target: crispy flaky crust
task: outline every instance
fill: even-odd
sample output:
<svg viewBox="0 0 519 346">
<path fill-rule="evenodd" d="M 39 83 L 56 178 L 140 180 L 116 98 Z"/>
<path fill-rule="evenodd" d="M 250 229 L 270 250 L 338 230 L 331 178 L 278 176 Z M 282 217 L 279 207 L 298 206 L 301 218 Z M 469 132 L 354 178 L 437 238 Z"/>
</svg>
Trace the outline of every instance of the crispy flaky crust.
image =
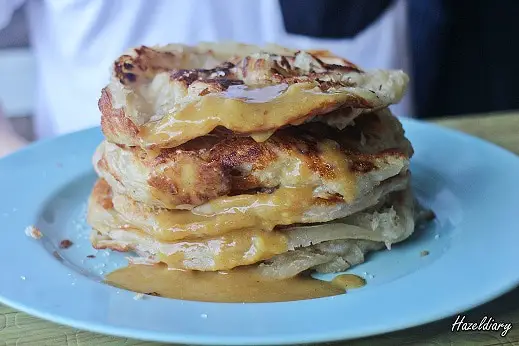
<svg viewBox="0 0 519 346">
<path fill-rule="evenodd" d="M 124 194 L 137 201 L 152 206 L 173 209 L 190 209 L 220 196 L 235 195 L 254 190 L 274 189 L 280 187 L 311 187 L 316 195 L 322 198 L 346 198 L 352 184 L 357 195 L 361 196 L 382 181 L 406 171 L 413 152 L 412 146 L 406 138 L 400 122 L 386 109 L 358 117 L 354 125 L 338 130 L 324 124 L 314 123 L 279 130 L 265 142 L 259 143 L 248 137 L 237 137 L 224 133 L 209 135 L 195 139 L 179 147 L 152 151 L 134 147 L 125 147 L 105 141 L 98 148 L 93 160 L 93 164 L 99 176 L 105 179 L 117 193 Z"/>
<path fill-rule="evenodd" d="M 151 48 L 143 46 L 132 50 L 122 56 L 114 62 L 111 82 L 103 89 L 99 104 L 102 115 L 102 129 L 109 142 L 147 148 L 171 148 L 208 133 L 221 126 L 237 134 L 250 135 L 259 141 L 265 140 L 277 129 L 287 125 L 298 125 L 314 119 L 343 127 L 359 113 L 383 108 L 400 100 L 405 90 L 408 80 L 407 75 L 401 71 L 380 70 L 365 72 L 350 62 L 325 51 L 295 51 L 276 46 L 260 47 L 236 44 L 214 44 L 195 46 L 172 45 Z"/>
</svg>

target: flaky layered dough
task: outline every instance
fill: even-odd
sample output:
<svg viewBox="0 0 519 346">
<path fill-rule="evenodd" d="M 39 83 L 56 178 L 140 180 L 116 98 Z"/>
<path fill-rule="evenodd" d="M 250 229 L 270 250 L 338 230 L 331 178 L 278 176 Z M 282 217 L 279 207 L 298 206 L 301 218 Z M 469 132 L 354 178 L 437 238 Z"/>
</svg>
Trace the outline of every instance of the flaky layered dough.
<svg viewBox="0 0 519 346">
<path fill-rule="evenodd" d="M 173 45 L 162 47 L 142 47 L 134 49 L 119 58 L 114 64 L 111 82 L 102 92 L 99 105 L 102 115 L 102 129 L 109 142 L 147 148 L 172 148 L 209 133 L 219 126 L 238 134 L 249 135 L 259 141 L 264 141 L 277 129 L 287 125 L 297 125 L 315 119 L 342 127 L 359 113 L 383 108 L 400 100 L 408 82 L 408 76 L 401 71 L 363 71 L 353 64 L 328 52 L 320 51 L 293 51 L 275 46 L 263 48 L 238 44 L 218 45 L 205 44 L 195 47 Z"/>
<path fill-rule="evenodd" d="M 313 196 L 313 189 L 303 188 L 280 188 L 271 193 L 260 193 L 218 198 L 197 207 L 192 210 L 174 210 L 150 207 L 146 205 L 135 201 L 124 195 L 114 193 L 110 201 L 111 207 L 119 214 L 119 219 L 124 221 L 120 228 L 137 228 L 158 240 L 167 242 L 190 239 L 218 236 L 234 231 L 251 229 L 255 230 L 270 231 L 278 226 L 289 225 L 297 223 L 312 223 L 325 222 L 347 216 L 377 204 L 388 193 L 404 189 L 408 182 L 409 174 L 402 174 L 385 181 L 365 194 L 356 198 L 350 202 L 345 202 L 340 199 L 324 199 Z M 108 186 L 102 179 L 97 185 Z"/>
<path fill-rule="evenodd" d="M 300 227 L 295 226 L 271 232 L 256 230 L 240 230 L 222 235 L 172 242 L 163 242 L 157 240 L 136 227 L 125 224 L 118 212 L 114 210 L 108 185 L 98 182 L 89 201 L 89 221 L 94 229 L 91 235 L 91 240 L 94 247 L 99 249 L 108 248 L 119 251 L 135 251 L 143 258 L 137 259 L 148 263 L 163 262 L 172 268 L 209 271 L 231 269 L 237 266 L 253 264 L 266 261 L 259 269 L 264 275 L 275 278 L 283 278 L 293 276 L 304 270 L 311 269 L 327 272 L 340 271 L 363 261 L 365 253 L 383 248 L 384 244 L 388 245 L 405 240 L 414 230 L 413 208 L 414 204 L 408 188 L 396 193 L 387 195 L 373 208 L 356 213 L 347 218 L 323 225 Z"/>
<path fill-rule="evenodd" d="M 382 181 L 406 171 L 413 152 L 412 146 L 406 138 L 400 122 L 387 110 L 364 115 L 356 120 L 354 125 L 338 130 L 322 124 L 308 124 L 279 130 L 265 142 L 259 143 L 248 137 L 239 137 L 223 134 L 201 137 L 176 148 L 157 150 L 144 150 L 138 147 L 128 148 L 105 141 L 100 145 L 94 158 L 94 166 L 99 176 L 105 179 L 118 194 L 124 194 L 136 201 L 152 206 L 173 209 L 189 209 L 221 196 L 241 194 L 253 190 L 266 190 L 280 187 L 311 188 L 314 195 L 326 199 L 344 199 L 348 201 L 364 194 Z"/>
</svg>

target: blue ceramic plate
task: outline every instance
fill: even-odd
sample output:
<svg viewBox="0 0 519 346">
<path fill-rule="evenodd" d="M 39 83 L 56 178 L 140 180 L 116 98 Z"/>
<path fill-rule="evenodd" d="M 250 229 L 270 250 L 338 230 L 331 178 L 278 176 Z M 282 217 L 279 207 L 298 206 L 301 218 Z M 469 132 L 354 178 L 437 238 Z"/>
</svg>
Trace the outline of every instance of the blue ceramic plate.
<svg viewBox="0 0 519 346">
<path fill-rule="evenodd" d="M 98 128 L 36 144 L 0 161 L 0 270 L 1 274 L 0 301 L 30 314 L 59 323 L 97 332 L 133 338 L 166 342 L 225 345 L 306 343 L 356 338 L 403 329 L 450 316 L 488 301 L 514 288 L 519 282 L 518 262 L 519 226 L 517 197 L 519 193 L 519 159 L 511 153 L 476 138 L 416 121 L 403 120 L 407 133 L 416 150 L 412 165 L 414 187 L 421 201 L 436 212 L 438 219 L 427 228 L 415 233 L 412 238 L 388 251 L 380 252 L 370 256 L 367 262 L 350 271 L 366 278 L 369 284 L 342 296 L 284 303 L 240 304 L 205 303 L 150 297 L 134 301 L 134 293 L 108 286 L 101 282 L 103 275 L 125 264 L 124 255 L 92 249 L 88 240 L 89 228 L 85 222 L 86 199 L 96 178 L 91 165 L 91 157 L 102 136 Z M 45 235 L 37 241 L 25 235 L 24 228 L 35 224 Z M 71 239 L 74 245 L 65 251 L 58 248 L 62 239 Z M 429 256 L 420 256 L 423 250 L 429 251 Z"/>
</svg>

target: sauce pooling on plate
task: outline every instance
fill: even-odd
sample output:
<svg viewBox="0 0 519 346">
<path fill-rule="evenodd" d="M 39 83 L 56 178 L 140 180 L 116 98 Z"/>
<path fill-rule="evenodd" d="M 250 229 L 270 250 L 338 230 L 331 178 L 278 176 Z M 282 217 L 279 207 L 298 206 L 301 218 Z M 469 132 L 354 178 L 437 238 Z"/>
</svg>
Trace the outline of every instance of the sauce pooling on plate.
<svg viewBox="0 0 519 346">
<path fill-rule="evenodd" d="M 345 289 L 338 284 L 314 279 L 308 276 L 298 276 L 293 278 L 281 280 L 273 280 L 262 277 L 251 267 L 236 268 L 229 271 L 208 272 L 177 270 L 168 269 L 165 265 L 131 265 L 110 273 L 106 278 L 106 282 L 113 286 L 137 292 L 151 295 L 177 299 L 210 302 L 247 303 L 294 301 L 332 296 L 345 293 Z"/>
</svg>

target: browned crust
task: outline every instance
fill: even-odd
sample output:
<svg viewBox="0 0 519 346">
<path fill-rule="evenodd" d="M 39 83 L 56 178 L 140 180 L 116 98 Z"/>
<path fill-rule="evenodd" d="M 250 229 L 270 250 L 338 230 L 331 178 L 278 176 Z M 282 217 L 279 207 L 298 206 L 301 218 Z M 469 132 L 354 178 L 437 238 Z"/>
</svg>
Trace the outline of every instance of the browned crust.
<svg viewBox="0 0 519 346">
<path fill-rule="evenodd" d="M 240 194 L 262 189 L 276 188 L 278 185 L 269 185 L 259 180 L 257 176 L 270 165 L 280 163 L 288 157 L 297 157 L 308 170 L 325 181 L 331 181 L 338 178 L 336 168 L 323 156 L 322 143 L 335 143 L 337 156 L 348 163 L 350 171 L 358 176 L 368 173 L 380 168 L 381 163 L 388 164 L 397 160 L 408 160 L 412 154 L 412 148 L 395 118 L 389 123 L 380 121 L 378 114 L 366 114 L 364 120 L 343 130 L 338 130 L 323 124 L 311 123 L 279 130 L 265 142 L 257 142 L 249 137 L 236 136 L 227 131 L 217 131 L 208 136 L 198 138 L 176 148 L 149 151 L 136 147 L 118 146 L 130 152 L 134 156 L 133 160 L 146 167 L 152 174 L 147 181 L 153 196 L 160 199 L 165 198 L 177 205 L 186 205 L 197 206 L 220 196 Z M 100 169 L 112 175 L 115 180 L 124 185 L 124 180 L 111 170 L 105 156 L 97 163 Z M 360 134 L 367 136 L 367 145 L 361 145 Z M 370 150 L 372 141 L 381 142 L 374 151 Z M 187 174 L 189 180 L 187 184 L 185 180 Z M 168 202 L 168 207 L 175 207 Z M 385 141 L 386 137 L 393 140 Z"/>
<path fill-rule="evenodd" d="M 136 141 L 140 132 L 139 127 L 136 125 L 126 116 L 123 108 L 116 109 L 112 105 L 112 96 L 108 88 L 102 88 L 101 96 L 98 102 L 98 106 L 102 114 L 101 121 L 101 128 L 104 134 L 115 142 L 119 142 L 120 141 L 125 142 L 125 138 L 131 138 Z"/>
<path fill-rule="evenodd" d="M 123 184 L 122 178 L 116 173 L 108 163 L 107 159 L 103 156 L 97 163 L 97 167 L 98 169 L 106 172 L 115 179 L 118 183 Z"/>
<path fill-rule="evenodd" d="M 176 185 L 175 180 L 172 179 L 167 176 L 159 175 L 161 176 L 154 175 L 148 179 L 148 183 L 150 186 L 155 188 L 168 194 L 174 195 L 178 195 L 179 191 L 179 190 Z"/>
<path fill-rule="evenodd" d="M 148 180 L 148 184 L 161 194 L 163 193 L 176 196 L 177 205 L 198 205 L 206 202 L 216 197 L 227 194 L 227 190 L 228 183 L 226 182 L 227 178 L 222 171 L 211 167 L 216 165 L 203 163 L 201 166 L 196 167 L 195 173 L 191 178 L 195 185 L 193 188 L 187 188 L 181 183 L 183 182 L 170 177 L 177 177 L 182 176 L 180 172 L 182 168 L 178 166 L 167 168 L 163 175 L 153 175 Z"/>
<path fill-rule="evenodd" d="M 113 207 L 114 207 L 112 199 L 113 195 L 112 188 L 104 179 L 100 178 L 95 183 L 90 197 L 92 200 L 90 208 L 94 205 L 99 205 L 104 209 L 108 211 L 113 212 Z M 99 239 L 96 239 L 95 234 L 96 234 L 102 237 L 102 233 L 93 228 L 90 238 L 92 247 L 98 250 L 107 249 L 111 249 L 116 251 L 125 252 L 131 251 L 134 249 L 130 246 L 115 242 L 110 242 L 110 244 L 100 242 Z M 92 255 L 86 256 L 90 258 L 96 257 Z"/>
<path fill-rule="evenodd" d="M 195 180 L 213 182 L 222 180 L 224 176 L 228 176 L 233 186 L 237 185 L 247 189 L 252 189 L 260 187 L 252 185 L 257 181 L 252 177 L 240 174 L 239 168 L 246 164 L 251 164 L 251 172 L 262 170 L 280 158 L 282 154 L 291 155 L 296 153 L 304 160 L 304 164 L 324 179 L 332 179 L 336 177 L 335 170 L 324 160 L 319 146 L 325 139 L 313 137 L 312 131 L 305 131 L 314 125 L 301 125 L 301 126 L 278 131 L 267 142 L 257 142 L 249 137 L 234 137 L 224 138 L 210 147 L 192 150 L 182 146 L 172 149 L 162 149 L 159 156 L 144 161 L 145 165 L 152 167 L 173 161 L 182 162 L 198 167 Z M 360 148 L 346 146 L 336 142 L 338 152 L 342 152 L 341 156 L 349 163 L 349 168 L 355 173 L 367 173 L 377 168 L 375 162 L 380 159 L 397 158 L 409 158 L 406 148 L 389 148 L 373 153 L 362 152 Z M 141 157 L 143 150 L 135 147 L 131 149 L 137 157 Z M 179 189 L 175 186 L 164 184 L 161 188 L 170 187 L 172 192 L 178 192 Z M 215 170 L 220 171 L 213 180 Z M 205 138 L 198 138 L 199 142 Z M 171 176 L 179 174 L 167 174 Z M 340 140 L 337 135 L 336 140 Z"/>
<path fill-rule="evenodd" d="M 162 71 L 178 68 L 180 63 L 179 58 L 171 52 L 159 52 L 152 48 L 145 46 L 141 46 L 134 49 L 135 53 L 135 57 L 127 54 L 123 55 L 116 60 L 113 67 L 115 77 L 124 85 L 128 85 L 142 82 L 142 80 L 150 76 L 150 74 Z"/>
<path fill-rule="evenodd" d="M 307 74 L 301 75 L 301 71 L 293 66 L 299 54 L 306 54 L 300 50 L 291 55 L 281 55 L 262 53 L 274 59 L 268 60 L 261 58 L 257 59 L 249 56 L 237 57 L 228 61 L 222 61 L 217 67 L 205 69 L 200 67 L 190 68 L 181 68 L 185 59 L 182 52 L 176 53 L 165 51 L 160 52 L 147 46 L 141 46 L 134 49 L 134 55 L 123 55 L 114 62 L 114 75 L 122 85 L 138 84 L 154 73 L 165 71 L 171 71 L 170 79 L 184 82 L 187 87 L 196 81 L 208 81 L 210 85 L 212 81 L 229 85 L 244 84 L 244 80 L 253 74 L 259 76 L 268 75 L 268 81 L 276 83 L 285 83 L 289 84 L 313 80 L 320 82 L 319 78 L 327 75 L 331 72 L 346 72 L 353 71 L 359 73 L 363 72 L 359 67 L 347 60 L 333 55 L 329 51 L 319 50 L 312 50 L 305 52 L 312 56 L 312 67 Z M 346 86 L 347 82 L 337 81 L 332 84 L 338 86 Z M 324 63 L 325 59 L 333 58 L 335 63 Z M 211 51 L 197 54 L 213 55 Z"/>
<path fill-rule="evenodd" d="M 97 204 L 103 207 L 104 209 L 109 210 L 113 208 L 112 195 L 112 190 L 109 184 L 103 179 L 98 179 L 95 184 L 93 189 L 92 196 Z"/>
</svg>

